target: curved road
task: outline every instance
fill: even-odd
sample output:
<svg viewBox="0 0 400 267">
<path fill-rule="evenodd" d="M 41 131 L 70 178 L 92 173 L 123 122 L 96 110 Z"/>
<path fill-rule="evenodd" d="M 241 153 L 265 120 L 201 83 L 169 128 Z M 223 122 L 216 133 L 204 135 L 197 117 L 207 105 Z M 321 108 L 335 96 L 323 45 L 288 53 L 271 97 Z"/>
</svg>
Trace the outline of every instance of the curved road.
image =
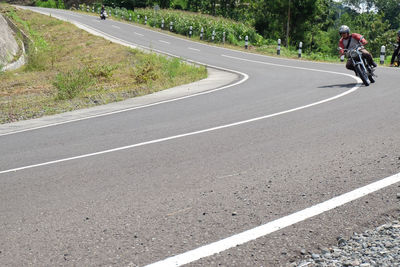
<svg viewBox="0 0 400 267">
<path fill-rule="evenodd" d="M 325 64 L 268 57 L 205 45 L 132 25 L 66 11 L 31 8 L 78 23 L 92 30 L 134 45 L 138 45 L 237 73 L 239 79 L 221 89 L 187 98 L 53 126 L 14 133 L 0 135 L 0 266 L 34 265 L 39 266 L 142 266 L 152 264 L 160 266 L 286 266 L 299 257 L 301 249 L 311 250 L 336 244 L 336 238 L 366 229 L 397 215 L 400 173 L 400 117 L 398 81 L 398 69 L 377 68 L 378 82 L 366 88 L 340 64 Z"/>
</svg>

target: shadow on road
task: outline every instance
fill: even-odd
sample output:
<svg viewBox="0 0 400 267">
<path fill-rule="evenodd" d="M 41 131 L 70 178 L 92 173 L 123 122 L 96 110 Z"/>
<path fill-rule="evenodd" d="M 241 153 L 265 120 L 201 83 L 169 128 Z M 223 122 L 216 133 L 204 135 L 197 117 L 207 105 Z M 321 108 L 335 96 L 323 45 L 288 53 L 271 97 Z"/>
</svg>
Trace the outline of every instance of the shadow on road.
<svg viewBox="0 0 400 267">
<path fill-rule="evenodd" d="M 317 88 L 352 88 L 357 85 L 355 84 L 357 83 L 349 83 L 351 84 L 345 83 L 347 84 L 336 84 L 330 85 L 320 86 Z"/>
</svg>

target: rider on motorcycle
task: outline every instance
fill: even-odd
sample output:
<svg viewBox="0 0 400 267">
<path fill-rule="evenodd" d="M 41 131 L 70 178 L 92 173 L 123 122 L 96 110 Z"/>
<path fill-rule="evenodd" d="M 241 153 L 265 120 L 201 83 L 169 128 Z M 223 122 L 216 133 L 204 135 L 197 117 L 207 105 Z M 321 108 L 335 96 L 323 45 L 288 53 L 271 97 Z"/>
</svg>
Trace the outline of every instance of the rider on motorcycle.
<svg viewBox="0 0 400 267">
<path fill-rule="evenodd" d="M 399 54 L 400 50 L 400 29 L 397 33 L 397 45 L 398 45 L 393 54 L 391 60 L 390 66 L 393 67 L 394 62 L 397 55 Z"/>
<path fill-rule="evenodd" d="M 105 9 L 104 5 L 102 5 L 100 13 L 100 18 L 104 20 L 106 19 L 106 16 Z"/>
<path fill-rule="evenodd" d="M 365 45 L 368 43 L 366 39 L 361 35 L 357 33 L 354 33 L 350 34 L 350 30 L 348 26 L 344 25 L 342 25 L 339 30 L 339 34 L 341 35 L 341 38 L 339 42 L 340 51 L 340 55 L 344 55 L 344 49 L 351 49 L 357 46 L 357 44 L 362 43 L 360 44 Z M 363 56 L 367 61 L 369 65 L 373 67 L 377 67 L 377 65 L 374 61 L 372 55 L 364 48 L 363 47 L 360 51 L 362 52 Z M 346 68 L 350 70 L 355 70 L 353 65 L 351 59 L 349 58 L 346 64 Z"/>
</svg>

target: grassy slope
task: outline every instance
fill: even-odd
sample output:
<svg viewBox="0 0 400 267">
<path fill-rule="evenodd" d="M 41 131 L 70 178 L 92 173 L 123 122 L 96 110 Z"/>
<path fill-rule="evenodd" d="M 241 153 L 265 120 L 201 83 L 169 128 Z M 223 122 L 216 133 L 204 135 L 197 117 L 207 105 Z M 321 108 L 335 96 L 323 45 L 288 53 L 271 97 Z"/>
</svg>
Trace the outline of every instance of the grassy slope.
<svg viewBox="0 0 400 267">
<path fill-rule="evenodd" d="M 4 4 L 0 4 L 0 12 L 9 16 L 35 41 L 36 50 L 32 48 L 29 54 L 29 64 L 18 70 L 10 72 L 0 73 L 0 123 L 4 123 L 43 116 L 107 103 L 154 92 L 175 86 L 192 82 L 206 77 L 206 71 L 204 67 L 196 67 L 183 63 L 177 59 L 167 59 L 162 56 L 148 54 L 116 44 L 99 37 L 94 36 L 68 23 L 28 11 L 18 10 Z M 80 87 L 73 84 L 84 84 L 87 86 Z"/>
</svg>

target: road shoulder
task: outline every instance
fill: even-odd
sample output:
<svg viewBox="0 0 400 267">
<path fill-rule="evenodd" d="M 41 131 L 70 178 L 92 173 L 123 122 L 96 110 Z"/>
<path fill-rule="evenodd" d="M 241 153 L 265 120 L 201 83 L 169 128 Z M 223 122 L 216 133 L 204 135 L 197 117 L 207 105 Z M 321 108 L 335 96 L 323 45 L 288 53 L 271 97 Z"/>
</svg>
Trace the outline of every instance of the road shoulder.
<svg viewBox="0 0 400 267">
<path fill-rule="evenodd" d="M 114 113 L 118 113 L 131 110 L 178 100 L 184 98 L 190 97 L 232 84 L 242 79 L 242 77 L 237 74 L 212 68 L 207 68 L 208 74 L 208 78 L 188 84 L 175 87 L 144 96 L 129 99 L 104 105 L 48 116 L 35 119 L 4 124 L 0 125 L 0 136 L 28 130 L 46 127 L 54 125 L 96 117 L 109 115 Z"/>
</svg>

